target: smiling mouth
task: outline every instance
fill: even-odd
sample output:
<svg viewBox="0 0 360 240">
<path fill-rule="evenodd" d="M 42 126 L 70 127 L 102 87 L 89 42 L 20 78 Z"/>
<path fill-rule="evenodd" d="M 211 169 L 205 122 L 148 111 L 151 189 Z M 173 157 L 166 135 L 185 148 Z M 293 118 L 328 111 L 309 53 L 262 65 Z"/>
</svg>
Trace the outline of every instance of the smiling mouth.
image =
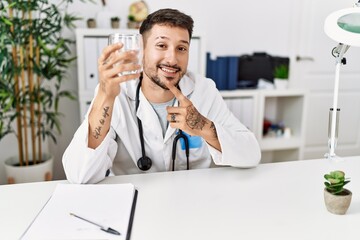
<svg viewBox="0 0 360 240">
<path fill-rule="evenodd" d="M 173 67 L 165 65 L 158 65 L 158 68 L 162 70 L 164 72 L 170 74 L 174 74 L 180 71 L 181 69 L 178 67 Z"/>
</svg>

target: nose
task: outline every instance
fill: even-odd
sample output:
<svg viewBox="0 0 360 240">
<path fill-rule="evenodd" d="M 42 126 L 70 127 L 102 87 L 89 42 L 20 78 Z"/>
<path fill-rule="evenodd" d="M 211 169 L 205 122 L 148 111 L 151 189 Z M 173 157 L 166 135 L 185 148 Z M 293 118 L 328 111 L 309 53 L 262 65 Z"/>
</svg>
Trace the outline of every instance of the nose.
<svg viewBox="0 0 360 240">
<path fill-rule="evenodd" d="M 176 49 L 172 48 L 169 48 L 166 52 L 165 57 L 165 61 L 168 65 L 172 66 L 177 65 L 178 62 Z"/>
</svg>

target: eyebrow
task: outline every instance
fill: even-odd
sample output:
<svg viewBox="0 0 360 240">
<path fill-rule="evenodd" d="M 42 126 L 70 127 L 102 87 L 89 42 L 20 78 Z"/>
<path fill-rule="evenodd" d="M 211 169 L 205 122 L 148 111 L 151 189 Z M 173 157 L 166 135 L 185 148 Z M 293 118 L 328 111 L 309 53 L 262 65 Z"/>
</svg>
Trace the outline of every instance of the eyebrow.
<svg viewBox="0 0 360 240">
<path fill-rule="evenodd" d="M 155 40 L 160 39 L 164 39 L 171 40 L 167 37 L 165 36 L 159 36 L 155 38 Z M 185 44 L 189 45 L 189 42 L 185 40 L 181 40 L 179 41 Z"/>
</svg>

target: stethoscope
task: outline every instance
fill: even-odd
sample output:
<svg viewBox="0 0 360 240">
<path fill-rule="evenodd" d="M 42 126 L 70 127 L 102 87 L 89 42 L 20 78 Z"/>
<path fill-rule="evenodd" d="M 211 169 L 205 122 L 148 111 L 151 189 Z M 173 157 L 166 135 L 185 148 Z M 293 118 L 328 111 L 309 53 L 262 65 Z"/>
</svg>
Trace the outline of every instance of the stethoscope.
<svg viewBox="0 0 360 240">
<path fill-rule="evenodd" d="M 152 160 L 148 157 L 146 156 L 145 151 L 143 132 L 143 129 L 141 120 L 137 117 L 139 133 L 142 155 L 137 162 L 137 165 L 140 170 L 145 171 L 149 170 L 151 168 L 152 164 Z M 172 171 L 175 171 L 175 167 L 176 149 L 177 141 L 182 138 L 184 142 L 185 146 L 185 152 L 187 160 L 187 170 L 189 170 L 189 144 L 187 136 L 179 129 L 178 135 L 174 138 L 173 142 L 172 151 Z M 142 79 L 142 77 L 140 77 L 136 92 L 136 110 L 135 114 L 136 114 L 139 106 L 140 100 L 139 95 Z"/>
</svg>

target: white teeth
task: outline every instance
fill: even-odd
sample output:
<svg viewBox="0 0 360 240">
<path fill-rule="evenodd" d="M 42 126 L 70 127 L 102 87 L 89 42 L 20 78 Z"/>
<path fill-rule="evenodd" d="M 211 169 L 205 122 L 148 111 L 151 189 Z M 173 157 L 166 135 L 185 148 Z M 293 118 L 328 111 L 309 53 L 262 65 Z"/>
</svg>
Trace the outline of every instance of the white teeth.
<svg viewBox="0 0 360 240">
<path fill-rule="evenodd" d="M 176 71 L 175 70 L 171 70 L 164 68 L 161 69 L 164 71 L 170 73 L 175 73 Z"/>
</svg>

